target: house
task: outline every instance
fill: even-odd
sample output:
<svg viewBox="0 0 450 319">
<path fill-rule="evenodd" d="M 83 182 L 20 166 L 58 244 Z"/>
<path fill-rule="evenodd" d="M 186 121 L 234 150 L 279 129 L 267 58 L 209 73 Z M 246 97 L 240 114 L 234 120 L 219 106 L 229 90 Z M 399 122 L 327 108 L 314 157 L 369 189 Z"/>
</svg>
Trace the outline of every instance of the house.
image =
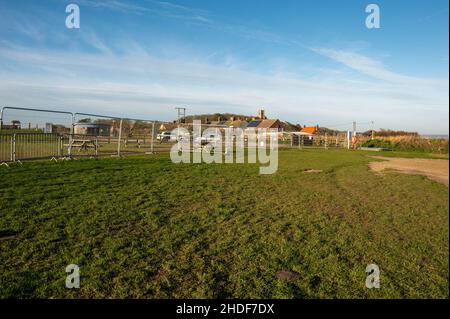
<svg viewBox="0 0 450 319">
<path fill-rule="evenodd" d="M 303 145 L 308 146 L 312 146 L 313 144 L 314 136 L 317 132 L 319 128 L 318 126 L 304 126 L 304 128 L 300 131 L 300 135 L 302 136 Z"/>
<path fill-rule="evenodd" d="M 265 130 L 275 129 L 279 132 L 283 132 L 283 126 L 281 122 L 277 119 L 269 119 L 267 118 L 263 109 L 259 109 L 261 110 L 258 110 L 258 116 L 253 118 L 252 120 L 247 123 L 245 127 L 247 133 L 248 131 L 249 133 L 249 129 L 267 129 Z"/>
<path fill-rule="evenodd" d="M 2 123 L 1 124 L 1 129 L 9 129 L 20 130 L 21 128 L 21 122 L 17 120 L 13 120 L 12 122 L 11 120 L 11 125 L 6 125 Z"/>
<path fill-rule="evenodd" d="M 264 119 L 263 121 L 262 119 L 257 127 L 259 129 L 277 129 L 278 131 L 282 131 L 282 126 L 281 122 L 277 119 Z"/>
<path fill-rule="evenodd" d="M 159 131 L 171 131 L 177 128 L 178 128 L 178 124 L 176 123 L 164 123 L 159 126 Z"/>
<path fill-rule="evenodd" d="M 55 133 L 62 134 L 66 133 L 69 134 L 70 132 L 70 128 L 63 125 L 50 123 L 45 123 L 44 132 L 45 133 Z"/>
<path fill-rule="evenodd" d="M 228 121 L 224 120 L 220 120 L 218 121 L 211 121 L 210 124 L 216 126 L 220 127 L 224 127 L 226 126 Z"/>
<path fill-rule="evenodd" d="M 112 131 L 112 125 L 107 124 L 93 123 L 80 123 L 80 122 L 74 124 L 74 134 L 81 135 L 103 136 L 109 136 Z"/>
<path fill-rule="evenodd" d="M 319 127 L 317 126 L 304 126 L 304 128 L 300 131 L 303 133 L 309 134 L 310 135 L 314 135 L 316 134 Z"/>
<path fill-rule="evenodd" d="M 255 128 L 255 129 L 259 126 L 262 121 L 260 120 L 250 120 L 252 121 L 248 122 L 246 128 Z"/>
<path fill-rule="evenodd" d="M 248 123 L 247 121 L 241 120 L 236 120 L 232 119 L 227 123 L 228 127 L 233 128 L 238 128 L 245 129 L 247 127 Z"/>
</svg>

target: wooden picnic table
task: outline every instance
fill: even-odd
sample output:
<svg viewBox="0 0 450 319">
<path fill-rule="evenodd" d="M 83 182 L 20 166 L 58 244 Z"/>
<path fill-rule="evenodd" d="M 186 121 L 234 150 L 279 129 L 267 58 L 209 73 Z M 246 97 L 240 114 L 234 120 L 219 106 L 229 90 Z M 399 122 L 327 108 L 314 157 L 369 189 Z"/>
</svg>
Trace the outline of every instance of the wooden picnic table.
<svg viewBox="0 0 450 319">
<path fill-rule="evenodd" d="M 96 140 L 88 139 L 72 139 L 71 143 L 70 144 L 66 144 L 65 146 L 78 148 L 78 151 L 81 152 L 81 150 L 85 150 L 86 152 L 89 148 L 93 148 L 97 153 L 97 148 L 98 148 Z"/>
</svg>

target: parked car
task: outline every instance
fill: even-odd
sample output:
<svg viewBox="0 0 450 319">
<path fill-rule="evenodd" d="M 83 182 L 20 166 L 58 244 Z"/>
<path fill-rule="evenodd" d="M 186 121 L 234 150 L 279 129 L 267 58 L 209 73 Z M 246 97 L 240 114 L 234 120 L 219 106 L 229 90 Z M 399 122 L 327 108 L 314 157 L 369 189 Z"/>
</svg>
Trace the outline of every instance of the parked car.
<svg viewBox="0 0 450 319">
<path fill-rule="evenodd" d="M 176 140 L 176 136 L 169 131 L 163 131 L 157 135 L 157 140 L 160 141 L 160 142 L 173 140 L 174 141 Z"/>
<path fill-rule="evenodd" d="M 189 140 L 190 136 L 191 135 L 187 132 L 182 132 L 181 130 L 178 134 L 178 131 L 176 129 L 172 131 L 164 131 L 157 135 L 157 140 L 161 142 L 166 141 L 174 142 L 179 141 L 181 141 L 182 138 Z"/>
</svg>

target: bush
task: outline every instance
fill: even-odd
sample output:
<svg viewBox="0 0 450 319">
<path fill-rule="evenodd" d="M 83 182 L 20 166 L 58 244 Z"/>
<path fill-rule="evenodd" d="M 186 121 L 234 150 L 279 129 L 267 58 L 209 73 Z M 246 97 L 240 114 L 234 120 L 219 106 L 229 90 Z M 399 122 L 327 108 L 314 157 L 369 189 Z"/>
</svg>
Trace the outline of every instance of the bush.
<svg viewBox="0 0 450 319">
<path fill-rule="evenodd" d="M 445 153 L 449 152 L 449 139 L 430 139 L 422 138 L 415 136 L 392 136 L 390 137 L 383 137 L 363 142 L 361 146 L 366 147 L 370 147 L 385 148 L 390 149 L 395 151 L 418 152 Z"/>
</svg>

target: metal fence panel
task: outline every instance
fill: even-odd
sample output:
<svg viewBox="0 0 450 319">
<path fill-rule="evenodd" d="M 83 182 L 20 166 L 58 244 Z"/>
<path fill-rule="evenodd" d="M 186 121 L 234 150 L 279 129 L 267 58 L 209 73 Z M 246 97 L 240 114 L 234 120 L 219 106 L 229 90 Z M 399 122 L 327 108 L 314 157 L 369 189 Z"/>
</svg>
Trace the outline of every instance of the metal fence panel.
<svg viewBox="0 0 450 319">
<path fill-rule="evenodd" d="M 54 157 L 56 158 L 62 156 L 62 149 L 61 136 L 57 134 L 49 133 L 17 133 L 13 135 L 13 145 L 15 146 L 13 149 L 13 160 L 36 159 L 49 158 Z"/>
<path fill-rule="evenodd" d="M 191 136 L 191 145 L 195 144 L 192 139 L 193 123 L 155 121 L 151 120 L 123 118 L 95 114 L 12 107 L 2 107 L 0 111 L 0 161 L 12 161 L 20 159 L 31 159 L 70 156 L 119 156 L 131 154 L 168 153 L 176 142 L 177 138 L 170 137 L 170 132 L 179 128 L 187 130 Z M 280 147 L 315 148 L 345 147 L 348 142 L 345 134 L 330 135 L 296 136 L 297 132 L 279 132 Z M 222 134 L 226 125 L 219 123 L 201 124 L 201 132 L 208 128 L 217 128 Z M 252 143 L 246 139 L 245 145 Z"/>
<path fill-rule="evenodd" d="M 6 162 L 11 161 L 13 160 L 12 156 L 13 144 L 13 135 L 9 134 L 0 134 L 0 162 Z"/>
</svg>

